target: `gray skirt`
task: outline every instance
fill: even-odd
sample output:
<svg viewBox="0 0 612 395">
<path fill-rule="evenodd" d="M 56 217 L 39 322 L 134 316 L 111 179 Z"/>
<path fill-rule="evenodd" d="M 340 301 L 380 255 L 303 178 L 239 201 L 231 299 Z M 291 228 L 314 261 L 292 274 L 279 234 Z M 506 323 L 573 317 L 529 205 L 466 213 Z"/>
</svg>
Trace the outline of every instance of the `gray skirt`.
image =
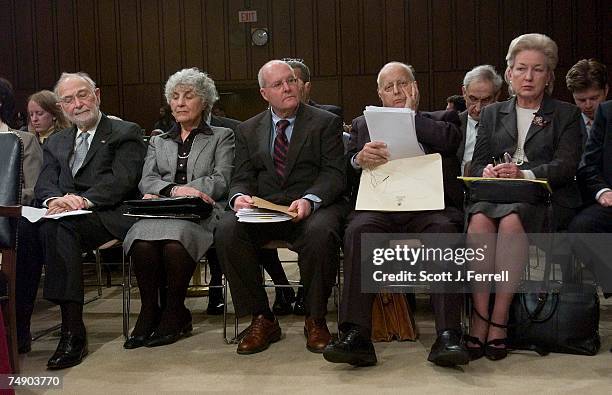
<svg viewBox="0 0 612 395">
<path fill-rule="evenodd" d="M 123 247 L 126 254 L 129 254 L 133 242 L 137 240 L 152 241 L 171 240 L 180 242 L 192 258 L 196 262 L 202 258 L 213 243 L 213 232 L 217 222 L 217 215 L 213 212 L 210 217 L 198 223 L 186 220 L 174 219 L 158 219 L 142 218 L 131 227 L 126 236 L 123 243 Z"/>
<path fill-rule="evenodd" d="M 543 232 L 543 228 L 546 217 L 547 210 L 546 206 L 536 205 L 525 203 L 494 203 L 482 201 L 474 203 L 467 208 L 469 214 L 481 213 L 490 218 L 497 219 L 502 218 L 512 213 L 518 213 L 526 233 L 538 233 Z"/>
</svg>

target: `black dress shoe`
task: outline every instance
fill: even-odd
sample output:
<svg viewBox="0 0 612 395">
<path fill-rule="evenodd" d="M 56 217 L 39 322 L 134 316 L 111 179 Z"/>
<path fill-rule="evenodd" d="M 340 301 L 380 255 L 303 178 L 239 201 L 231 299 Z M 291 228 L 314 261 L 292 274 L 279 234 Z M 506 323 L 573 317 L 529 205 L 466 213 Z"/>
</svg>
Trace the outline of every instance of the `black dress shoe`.
<svg viewBox="0 0 612 395">
<path fill-rule="evenodd" d="M 210 288 L 208 298 L 209 296 L 208 305 L 206 311 L 207 315 L 219 315 L 223 314 L 224 310 L 224 305 L 222 289 L 218 288 Z"/>
<path fill-rule="evenodd" d="M 294 302 L 295 298 L 295 292 L 290 288 L 276 288 L 276 294 L 272 309 L 273 313 L 277 316 L 282 316 L 291 314 L 293 311 L 292 303 Z"/>
<path fill-rule="evenodd" d="M 298 290 L 293 309 L 293 314 L 297 315 L 302 316 L 306 315 L 306 313 L 304 301 L 304 294 L 303 287 L 300 287 Z"/>
<path fill-rule="evenodd" d="M 156 347 L 170 344 L 174 343 L 183 337 L 188 335 L 192 330 L 192 322 L 190 321 L 176 332 L 165 334 L 160 333 L 156 330 L 147 338 L 144 345 L 147 347 Z"/>
<path fill-rule="evenodd" d="M 372 366 L 376 364 L 377 360 L 373 344 L 369 337 L 365 335 L 363 331 L 358 328 L 353 328 L 341 336 L 339 340 L 330 344 L 324 349 L 323 354 L 324 359 L 333 363 L 347 363 L 354 366 Z"/>
<path fill-rule="evenodd" d="M 146 343 L 151 334 L 149 333 L 150 334 L 142 335 L 138 335 L 134 336 L 134 335 L 129 336 L 127 340 L 123 343 L 123 348 L 128 349 L 133 349 L 145 346 Z"/>
<path fill-rule="evenodd" d="M 462 339 L 460 331 L 454 330 L 444 330 L 438 334 L 438 337 L 433 345 L 428 357 L 428 361 L 440 366 L 446 367 L 469 364 L 470 356 L 462 341 Z"/>
<path fill-rule="evenodd" d="M 70 332 L 63 332 L 61 336 L 60 341 L 56 350 L 52 357 L 48 360 L 47 367 L 50 370 L 61 369 L 77 365 L 81 363 L 83 359 L 88 353 L 87 338 L 85 334 L 81 335 L 74 335 Z"/>
</svg>

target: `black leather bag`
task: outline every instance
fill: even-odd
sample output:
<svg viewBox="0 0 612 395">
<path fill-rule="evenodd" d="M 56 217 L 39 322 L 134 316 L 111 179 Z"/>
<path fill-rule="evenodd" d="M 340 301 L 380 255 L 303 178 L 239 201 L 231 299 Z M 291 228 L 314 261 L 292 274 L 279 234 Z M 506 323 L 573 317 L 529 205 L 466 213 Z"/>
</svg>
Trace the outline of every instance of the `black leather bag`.
<svg viewBox="0 0 612 395">
<path fill-rule="evenodd" d="M 127 215 L 150 217 L 160 217 L 181 218 L 192 219 L 196 218 L 203 219 L 208 217 L 211 213 L 213 207 L 198 197 L 182 196 L 177 197 L 166 197 L 151 199 L 128 200 L 124 202 L 127 206 Z"/>
<path fill-rule="evenodd" d="M 536 205 L 548 202 L 550 196 L 549 192 L 543 184 L 536 183 L 518 179 L 483 179 L 470 182 L 468 186 L 469 201 L 472 203 L 483 201 L 494 203 L 509 203 L 522 202 Z"/>
<path fill-rule="evenodd" d="M 525 281 L 515 295 L 511 305 L 508 327 L 508 344 L 511 348 L 537 351 L 541 356 L 552 352 L 585 355 L 594 355 L 600 350 L 599 323 L 599 298 L 594 285 L 588 284 L 566 284 L 556 281 L 548 281 L 550 270 L 548 263 L 545 270 L 545 281 Z"/>
</svg>

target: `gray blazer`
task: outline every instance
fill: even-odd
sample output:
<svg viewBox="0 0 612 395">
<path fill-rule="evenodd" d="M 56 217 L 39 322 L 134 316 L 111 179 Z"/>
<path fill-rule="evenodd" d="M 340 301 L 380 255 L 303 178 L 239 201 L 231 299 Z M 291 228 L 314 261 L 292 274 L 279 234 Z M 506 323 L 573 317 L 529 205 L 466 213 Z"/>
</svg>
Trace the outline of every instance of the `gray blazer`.
<svg viewBox="0 0 612 395">
<path fill-rule="evenodd" d="M 232 164 L 234 156 L 234 135 L 231 129 L 211 126 L 212 134 L 199 133 L 194 139 L 187 163 L 187 185 L 192 187 L 208 195 L 217 202 L 223 205 L 227 200 L 227 195 L 232 169 Z M 160 191 L 169 185 L 174 183 L 177 164 L 178 147 L 168 133 L 151 137 L 144 165 L 142 177 L 139 185 L 140 192 L 160 195 Z"/>
<path fill-rule="evenodd" d="M 36 137 L 33 133 L 24 131 L 10 130 L 19 136 L 23 143 L 23 181 L 21 201 L 22 205 L 32 205 L 34 200 L 34 186 L 35 186 L 42 167 L 43 155 L 42 149 Z"/>
</svg>

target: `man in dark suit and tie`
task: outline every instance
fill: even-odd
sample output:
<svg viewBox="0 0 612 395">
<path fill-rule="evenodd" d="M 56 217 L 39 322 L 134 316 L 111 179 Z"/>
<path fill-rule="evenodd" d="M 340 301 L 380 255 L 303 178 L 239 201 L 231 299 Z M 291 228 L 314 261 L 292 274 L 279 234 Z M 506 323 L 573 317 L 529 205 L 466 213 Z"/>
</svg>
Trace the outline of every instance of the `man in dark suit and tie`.
<svg viewBox="0 0 612 395">
<path fill-rule="evenodd" d="M 435 211 L 401 212 L 354 211 L 349 217 L 344 239 L 344 284 L 340 309 L 340 339 L 326 348 L 323 355 L 326 360 L 336 363 L 346 363 L 356 366 L 376 365 L 377 359 L 371 338 L 373 293 L 364 293 L 361 288 L 361 257 L 362 235 L 369 233 L 453 233 L 461 231 L 462 216 L 459 210 L 447 203 L 444 210 Z M 431 298 L 436 323 L 437 337 L 428 359 L 437 365 L 448 366 L 467 364 L 470 357 L 462 342 L 461 321 L 462 295 L 453 293 L 440 294 L 432 293 Z M 418 107 L 418 91 L 412 67 L 399 62 L 390 62 L 381 69 L 377 77 L 378 93 L 384 107 L 405 107 L 416 111 Z M 383 141 L 370 141 L 370 135 L 363 115 L 353 120 L 348 155 L 349 167 L 354 174 L 352 179 L 357 180 L 362 168 L 373 168 L 389 161 L 389 151 Z M 416 136 L 426 153 L 439 153 L 444 157 L 451 157 L 455 160 L 455 154 L 461 138 L 459 130 L 454 123 L 434 120 L 418 111 L 415 116 Z M 451 111 L 447 113 L 457 120 L 457 112 Z"/>
<path fill-rule="evenodd" d="M 575 104 L 580 108 L 582 117 L 583 137 L 583 143 L 586 143 L 587 138 L 592 128 L 598 105 L 606 99 L 609 89 L 607 67 L 603 64 L 594 59 L 582 59 L 572 66 L 566 75 L 566 85 L 568 89 L 572 94 Z"/>
<path fill-rule="evenodd" d="M 575 254 L 585 263 L 590 266 L 603 290 L 605 297 L 612 295 L 612 265 L 610 261 L 611 251 L 609 246 L 610 240 L 609 235 L 612 231 L 612 101 L 607 101 L 599 104 L 592 129 L 587 140 L 585 150 L 578 170 L 577 177 L 585 195 L 593 202 L 576 215 L 567 230 L 577 238 L 573 249 Z M 592 235 L 596 232 L 600 235 Z"/>
<path fill-rule="evenodd" d="M 341 120 L 335 115 L 300 102 L 296 77 L 291 67 L 283 61 L 273 60 L 263 65 L 258 74 L 261 95 L 270 105 L 269 109 L 242 123 L 236 130 L 236 148 L 235 167 L 229 194 L 231 208 L 235 211 L 253 206 L 253 195 L 286 206 L 298 216 L 293 221 L 265 224 L 254 224 L 238 222 L 234 212 L 230 211 L 222 218 L 215 232 L 215 241 L 224 272 L 229 282 L 237 316 L 252 315 L 252 321 L 237 349 L 238 354 L 250 354 L 262 351 L 281 338 L 281 328 L 269 307 L 266 293 L 261 283 L 256 250 L 270 240 L 279 239 L 287 241 L 298 254 L 298 265 L 305 290 L 306 318 L 305 322 L 306 346 L 311 352 L 321 352 L 331 338 L 325 321 L 327 301 L 334 283 L 338 264 L 343 218 L 346 212 L 341 197 L 345 187 L 345 167 L 341 134 Z"/>
<path fill-rule="evenodd" d="M 459 147 L 457 151 L 457 157 L 460 162 L 461 175 L 467 174 L 465 166 L 471 162 L 476 140 L 478 123 L 480 118 L 480 113 L 483 108 L 489 104 L 497 102 L 503 82 L 501 77 L 492 65 L 480 65 L 475 67 L 464 76 L 462 91 L 467 106 L 467 110 L 459 114 L 461 125 L 462 139 Z"/>
<path fill-rule="evenodd" d="M 91 214 L 64 217 L 58 220 L 48 220 L 41 225 L 41 237 L 44 247 L 46 270 L 44 297 L 60 305 L 62 320 L 61 338 L 57 349 L 46 365 L 50 369 L 61 369 L 79 364 L 87 353 L 87 338 L 82 316 L 84 293 L 82 281 L 81 252 L 94 249 L 98 246 L 113 239 L 122 239 L 134 221 L 122 215 L 124 211 L 123 200 L 139 198 L 138 185 L 141 175 L 146 148 L 138 125 L 110 118 L 100 112 L 100 90 L 86 73 L 63 73 L 55 88 L 63 112 L 75 126 L 56 133 L 48 139 L 43 152 L 43 167 L 35 188 L 36 198 L 48 208 L 48 214 L 57 214 L 81 209 L 92 210 Z"/>
</svg>

